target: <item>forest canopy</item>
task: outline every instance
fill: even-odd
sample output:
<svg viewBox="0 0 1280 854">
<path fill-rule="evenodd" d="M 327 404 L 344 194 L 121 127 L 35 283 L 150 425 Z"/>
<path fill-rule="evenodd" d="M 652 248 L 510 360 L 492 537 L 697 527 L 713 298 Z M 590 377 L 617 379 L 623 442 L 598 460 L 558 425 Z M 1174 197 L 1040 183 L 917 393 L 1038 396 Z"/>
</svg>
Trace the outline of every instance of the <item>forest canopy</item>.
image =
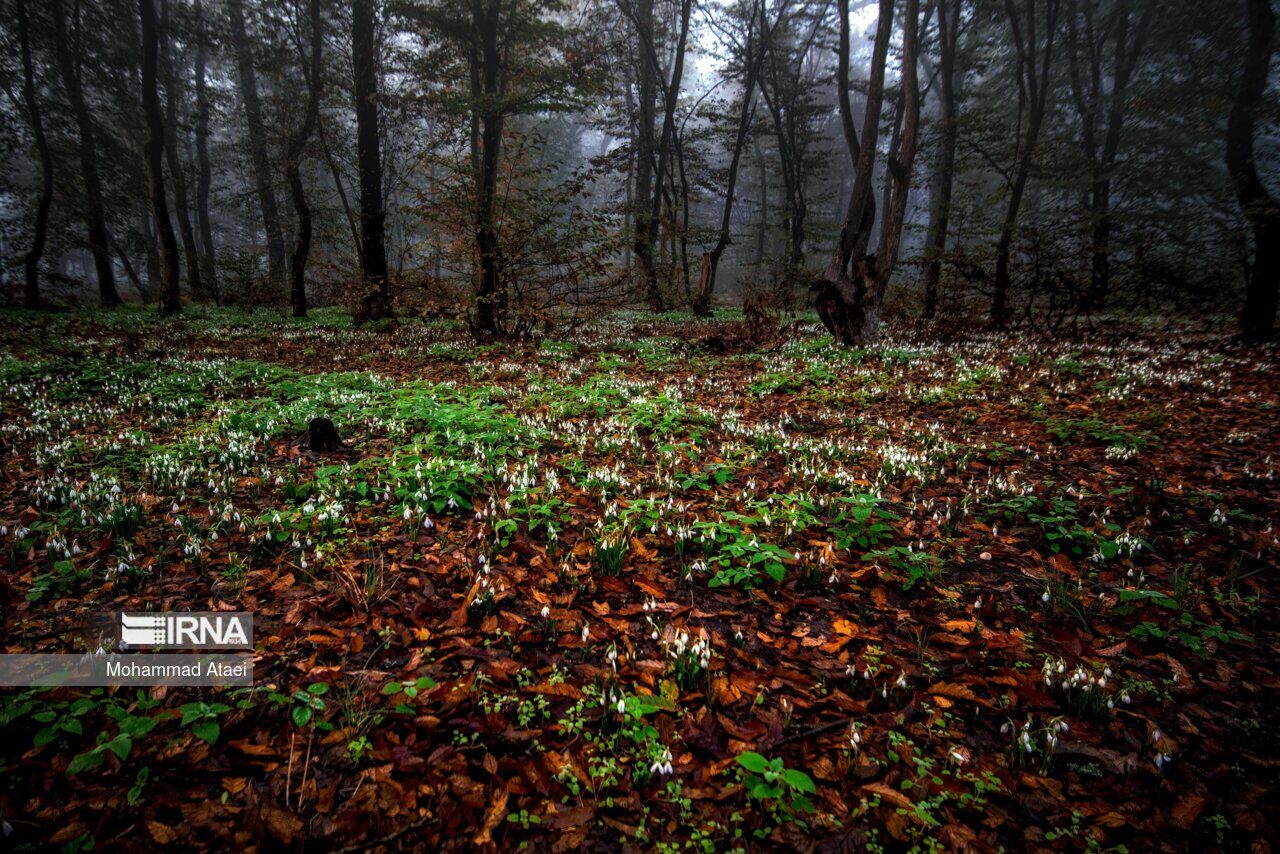
<svg viewBox="0 0 1280 854">
<path fill-rule="evenodd" d="M 601 0 L 274 2 L 251 0 L 6 0 L 0 72 L 5 88 L 0 204 L 4 298 L 15 303 L 144 301 L 171 313 L 187 302 L 273 307 L 346 304 L 361 320 L 406 313 L 465 320 L 479 338 L 522 336 L 569 325 L 622 305 L 707 310 L 755 295 L 782 310 L 817 304 L 846 343 L 875 340 L 884 309 L 908 316 L 1046 325 L 1125 312 L 1239 314 L 1248 338 L 1268 337 L 1275 309 L 1277 99 L 1270 79 L 1275 19 L 1266 2 L 1091 0 Z"/>
</svg>

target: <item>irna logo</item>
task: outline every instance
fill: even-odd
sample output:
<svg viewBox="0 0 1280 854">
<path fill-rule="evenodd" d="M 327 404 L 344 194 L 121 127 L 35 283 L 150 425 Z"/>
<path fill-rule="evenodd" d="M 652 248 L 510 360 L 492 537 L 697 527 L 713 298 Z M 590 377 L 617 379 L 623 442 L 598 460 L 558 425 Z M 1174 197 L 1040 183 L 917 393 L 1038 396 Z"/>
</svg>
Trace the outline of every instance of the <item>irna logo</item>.
<svg viewBox="0 0 1280 854">
<path fill-rule="evenodd" d="M 200 612 L 196 613 L 120 613 L 120 646 L 124 648 L 253 649 L 252 612 Z"/>
</svg>

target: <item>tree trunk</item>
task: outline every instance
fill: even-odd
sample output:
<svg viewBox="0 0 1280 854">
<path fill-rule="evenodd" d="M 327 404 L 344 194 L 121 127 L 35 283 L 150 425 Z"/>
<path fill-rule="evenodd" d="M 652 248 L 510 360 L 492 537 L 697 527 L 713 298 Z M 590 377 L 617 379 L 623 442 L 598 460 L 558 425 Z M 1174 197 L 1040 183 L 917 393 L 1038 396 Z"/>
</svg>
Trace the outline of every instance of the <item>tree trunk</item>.
<svg viewBox="0 0 1280 854">
<path fill-rule="evenodd" d="M 942 264 L 941 257 L 946 248 L 954 177 L 958 130 L 955 86 L 956 54 L 960 16 L 961 0 L 938 0 L 940 66 L 939 95 L 942 107 L 941 138 L 932 176 L 930 217 L 925 244 L 925 296 L 923 314 L 924 319 L 931 319 L 936 315 Z"/>
<path fill-rule="evenodd" d="M 1130 11 L 1126 1 L 1116 2 L 1112 16 L 1100 28 L 1094 24 L 1094 5 L 1090 1 L 1082 5 L 1070 0 L 1067 11 L 1068 63 L 1072 96 L 1081 124 L 1081 144 L 1091 172 L 1089 204 L 1091 275 L 1081 306 L 1086 313 L 1101 307 L 1110 289 L 1111 176 L 1117 156 L 1124 117 L 1125 93 L 1139 53 L 1151 12 L 1149 7 L 1137 21 L 1133 32 L 1130 28 Z M 1108 74 L 1104 69 L 1103 51 L 1108 37 L 1114 37 L 1115 49 L 1113 64 Z M 1087 86 L 1081 70 L 1081 40 L 1079 30 L 1081 16 L 1084 24 L 1084 57 L 1088 62 Z M 1099 142 L 1100 124 L 1105 113 L 1105 130 Z M 1107 76 L 1111 82 L 1109 94 L 1104 89 Z"/>
<path fill-rule="evenodd" d="M 861 261 L 874 222 L 875 208 L 872 193 L 872 179 L 884 90 L 885 69 L 894 11 L 894 0 L 880 0 L 876 35 L 873 49 L 861 141 L 854 138 L 850 132 L 852 121 L 848 114 L 848 1 L 840 0 L 839 9 L 841 20 L 838 89 L 847 144 L 855 161 L 853 187 L 835 251 L 818 287 L 820 312 L 829 331 L 845 345 L 857 345 L 863 326 L 861 311 L 872 270 Z M 854 278 L 849 275 L 849 264 L 859 255 Z"/>
<path fill-rule="evenodd" d="M 655 182 L 646 223 L 647 230 L 648 264 L 646 271 L 646 293 L 651 307 L 656 311 L 664 308 L 662 295 L 657 282 L 651 248 L 657 243 L 663 199 L 663 187 L 673 144 L 675 113 L 682 82 L 684 61 L 693 0 L 680 0 L 680 25 L 671 77 L 665 88 L 663 123 L 658 142 Z M 649 10 L 649 29 L 641 38 L 641 49 L 646 52 L 655 78 L 659 68 L 652 28 L 652 0 L 646 0 Z"/>
<path fill-rule="evenodd" d="M 1006 9 L 1017 55 L 1017 70 L 1020 105 L 1024 105 L 1028 117 L 1026 133 L 1021 136 L 1014 177 L 1011 184 L 1009 200 L 998 241 L 993 300 L 990 314 L 993 325 L 1002 329 L 1009 320 L 1010 255 L 1012 240 L 1038 137 L 1043 121 L 1050 87 L 1049 80 L 1059 0 L 1045 0 L 1044 45 L 1040 48 L 1036 34 L 1036 0 L 1024 0 L 1027 16 L 1021 20 L 1015 6 L 1015 0 L 1006 0 Z M 1037 55 L 1043 67 L 1037 68 Z M 1019 117 L 1025 111 L 1020 108 Z"/>
<path fill-rule="evenodd" d="M 493 111 L 494 103 L 500 93 L 501 53 L 499 47 L 499 17 L 501 13 L 501 0 L 489 0 L 473 21 L 478 41 L 478 52 L 472 59 L 473 126 L 472 157 L 478 198 L 475 225 L 475 240 L 479 263 L 477 274 L 475 335 L 483 340 L 497 337 L 502 331 L 499 319 L 504 304 L 495 216 L 495 204 L 504 117 L 502 113 Z"/>
<path fill-rule="evenodd" d="M 143 302 L 149 304 L 153 298 L 149 287 L 156 285 L 160 279 L 160 262 L 154 223 L 150 208 L 149 187 L 144 183 L 138 196 L 139 233 L 143 241 L 146 254 L 146 274 L 148 289 L 141 292 Z M 145 153 L 143 163 L 144 177 L 146 170 Z"/>
<path fill-rule="evenodd" d="M 241 93 L 244 104 L 248 131 L 250 152 L 256 190 L 259 200 L 267 240 L 268 260 L 268 278 L 275 293 L 283 293 L 284 286 L 285 248 L 279 211 L 271 179 L 271 168 L 268 153 L 266 133 L 257 86 L 254 59 L 246 27 L 242 0 L 227 0 L 233 46 L 236 56 Z"/>
<path fill-rule="evenodd" d="M 382 170 L 379 143 L 376 70 L 374 51 L 374 17 L 373 0 L 352 0 L 352 48 L 354 79 L 353 84 L 357 125 L 357 155 L 360 191 L 360 220 L 361 230 L 360 253 L 362 276 L 375 291 L 369 318 L 375 320 L 392 315 L 392 307 L 384 237 L 385 218 L 382 193 Z"/>
<path fill-rule="evenodd" d="M 202 281 L 206 283 L 216 305 L 222 303 L 216 268 L 216 252 L 213 239 L 209 208 L 211 181 L 211 168 L 208 149 L 210 110 L 206 79 L 207 49 L 207 35 L 204 21 L 202 0 L 195 0 L 194 9 L 197 29 L 195 63 L 196 109 L 195 135 L 198 173 L 196 195 L 196 211 L 201 247 L 201 269 Z"/>
<path fill-rule="evenodd" d="M 687 305 L 691 298 L 691 287 L 688 251 L 688 240 L 690 216 L 689 194 L 690 184 L 686 173 L 683 143 L 683 126 L 681 132 L 676 138 L 675 147 L 677 158 L 679 181 L 679 195 L 682 220 L 678 228 L 680 237 L 680 253 L 685 300 Z M 672 213 L 673 228 L 675 228 L 675 209 Z"/>
<path fill-rule="evenodd" d="M 50 9 L 54 24 L 55 51 L 62 79 L 78 129 L 80 165 L 84 184 L 84 196 L 89 246 L 94 258 L 101 305 L 107 308 L 121 303 L 116 286 L 114 271 L 109 249 L 105 221 L 105 212 L 97 161 L 98 155 L 93 120 L 84 96 L 77 59 L 69 42 L 66 27 L 67 16 L 62 0 L 50 0 Z"/>
<path fill-rule="evenodd" d="M 897 159 L 890 157 L 886 179 L 892 178 L 893 194 L 884 219 L 876 255 L 877 261 L 873 284 L 867 290 L 861 310 L 862 326 L 860 336 L 862 342 L 869 343 L 879 340 L 881 305 L 898 256 L 909 196 L 913 164 L 917 146 L 920 110 L 920 92 L 917 69 L 919 46 L 919 0 L 906 0 L 904 14 L 902 83 L 903 119 Z"/>
<path fill-rule="evenodd" d="M 657 311 L 662 310 L 662 298 L 657 282 L 653 256 L 654 241 L 650 234 L 650 212 L 655 197 L 653 160 L 656 147 L 654 137 L 654 106 L 657 84 L 656 58 L 653 54 L 653 0 L 637 0 L 634 22 L 637 34 L 638 68 L 638 84 L 636 168 L 633 253 L 643 279 L 645 298 L 651 309 Z"/>
<path fill-rule="evenodd" d="M 720 258 L 730 243 L 731 220 L 737 179 L 742 152 L 749 134 L 754 114 L 754 91 L 760 60 L 754 47 L 754 30 L 758 6 L 753 6 L 752 18 L 749 23 L 744 58 L 745 73 L 736 134 L 727 176 L 720 232 L 716 243 L 710 252 L 704 254 L 700 275 L 699 288 L 693 307 L 698 316 L 708 316 L 711 312 L 710 307 Z"/>
<path fill-rule="evenodd" d="M 167 315 L 181 311 L 178 272 L 179 261 L 177 243 L 169 216 L 163 180 L 163 162 L 165 133 L 157 90 L 157 80 L 159 45 L 158 21 L 152 0 L 139 0 L 142 29 L 142 103 L 148 130 L 146 149 L 149 194 L 153 216 L 162 248 L 160 314 Z"/>
<path fill-rule="evenodd" d="M 1280 292 L 1280 207 L 1259 178 L 1254 155 L 1254 130 L 1257 113 L 1263 102 L 1273 49 L 1275 17 L 1268 0 L 1246 0 L 1246 38 L 1244 66 L 1228 123 L 1226 161 L 1243 213 L 1253 230 L 1255 258 L 1247 279 L 1245 300 L 1240 319 L 1240 337 L 1247 343 L 1261 343 L 1274 338 L 1274 323 Z"/>
<path fill-rule="evenodd" d="M 127 278 L 135 287 L 145 302 L 149 301 L 148 293 L 130 259 L 125 249 L 114 236 L 109 234 L 109 240 L 114 253 L 119 259 L 124 269 Z"/>
<path fill-rule="evenodd" d="M 166 98 L 165 113 L 165 156 L 173 188 L 174 203 L 183 253 L 186 263 L 189 288 L 193 299 L 201 299 L 205 295 L 200 273 L 200 259 L 190 215 L 185 174 L 179 159 L 177 141 L 177 111 L 180 89 L 172 49 L 172 41 L 169 30 L 168 0 L 161 0 L 160 26 L 162 34 L 161 51 L 164 65 Z"/>
<path fill-rule="evenodd" d="M 24 288 L 24 307 L 32 310 L 42 306 L 39 284 L 39 267 L 43 254 L 47 237 L 49 213 L 53 192 L 53 159 L 44 131 L 40 107 L 35 87 L 27 0 L 17 0 L 16 16 L 23 72 L 23 96 L 40 163 L 41 175 L 41 188 L 34 221 L 32 245 L 24 258 L 25 279 Z"/>
<path fill-rule="evenodd" d="M 765 254 L 768 220 L 768 179 L 767 166 L 763 151 L 757 139 L 754 144 L 760 183 L 759 211 L 760 215 L 760 221 L 757 234 L 755 262 L 757 266 L 762 265 Z"/>
<path fill-rule="evenodd" d="M 322 69 L 321 60 L 323 34 L 319 0 L 309 0 L 308 13 L 311 29 L 310 64 L 303 69 L 308 91 L 308 98 L 302 125 L 290 141 L 287 161 L 286 172 L 297 222 L 295 246 L 290 258 L 290 287 L 292 314 L 296 317 L 307 317 L 307 302 L 305 284 L 305 272 L 312 241 L 312 216 L 305 194 L 300 173 L 300 165 L 306 145 L 314 130 L 318 116 Z"/>
</svg>

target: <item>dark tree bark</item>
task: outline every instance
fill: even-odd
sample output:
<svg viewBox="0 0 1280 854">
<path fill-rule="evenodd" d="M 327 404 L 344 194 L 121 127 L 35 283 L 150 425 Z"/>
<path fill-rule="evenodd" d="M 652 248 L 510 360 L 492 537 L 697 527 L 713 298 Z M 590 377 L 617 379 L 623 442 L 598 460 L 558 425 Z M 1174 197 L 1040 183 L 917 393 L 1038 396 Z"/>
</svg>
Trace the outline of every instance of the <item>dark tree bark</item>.
<svg viewBox="0 0 1280 854">
<path fill-rule="evenodd" d="M 1228 123 L 1226 161 L 1243 213 L 1253 230 L 1254 244 L 1254 260 L 1247 279 L 1245 300 L 1240 319 L 1240 337 L 1247 343 L 1261 343 L 1274 338 L 1275 316 L 1280 295 L 1280 207 L 1260 180 L 1254 155 L 1254 137 L 1256 116 L 1265 95 L 1274 42 L 1275 17 L 1268 0 L 1245 0 L 1246 20 L 1244 66 Z"/>
<path fill-rule="evenodd" d="M 113 235 L 108 235 L 114 253 L 119 259 L 125 271 L 126 276 L 138 291 L 144 302 L 149 302 L 149 295 L 130 259 L 128 253 L 125 249 Z"/>
<path fill-rule="evenodd" d="M 196 212 L 201 248 L 201 274 L 215 303 L 220 304 L 221 298 L 216 269 L 216 251 L 213 239 L 209 207 L 211 180 L 211 168 L 208 149 L 210 110 L 206 78 L 207 51 L 208 47 L 202 0 L 195 0 L 194 8 L 196 21 L 195 66 L 196 111 L 195 138 L 198 175 L 196 193 Z"/>
<path fill-rule="evenodd" d="M 942 109 L 941 136 L 931 176 L 931 202 L 929 223 L 925 243 L 925 293 L 923 315 L 924 319 L 932 319 L 936 315 L 942 266 L 942 255 L 945 250 L 948 233 L 957 146 L 956 59 L 962 0 L 937 0 L 939 35 L 939 97 Z"/>
<path fill-rule="evenodd" d="M 1037 0 L 1024 0 L 1024 16 L 1020 16 L 1013 0 L 1004 0 L 1016 54 L 1019 112 L 1018 142 L 1014 175 L 1010 185 L 1010 193 L 998 243 L 993 297 L 990 316 L 996 328 L 1003 328 L 1009 320 L 1010 257 L 1012 241 L 1038 138 L 1044 119 L 1050 88 L 1050 74 L 1059 5 L 1059 0 L 1044 0 L 1044 29 L 1043 46 L 1037 34 Z M 1022 115 L 1027 117 L 1025 132 L 1021 126 Z"/>
<path fill-rule="evenodd" d="M 277 294 L 284 291 L 285 250 L 280 215 L 271 179 L 271 168 L 268 153 L 266 132 L 258 90 L 252 50 L 245 23 L 243 0 L 227 0 L 233 47 L 236 56 L 241 94 L 244 103 L 256 192 L 258 196 L 267 240 L 268 260 L 268 279 Z"/>
<path fill-rule="evenodd" d="M 763 151 L 757 139 L 754 143 L 754 151 L 756 155 L 760 194 L 758 202 L 760 221 L 756 236 L 756 245 L 755 262 L 757 266 L 763 263 L 765 253 L 768 224 L 768 177 L 767 167 Z"/>
<path fill-rule="evenodd" d="M 663 200 L 661 191 L 662 177 L 666 175 L 673 146 L 675 113 L 682 83 L 683 71 L 693 0 L 680 0 L 680 27 L 671 77 L 665 88 L 663 121 L 657 155 L 658 191 L 653 194 L 648 223 L 649 234 L 648 242 L 651 247 L 657 241 Z M 664 307 L 662 297 L 656 281 L 656 272 L 652 267 L 651 257 L 649 294 L 651 304 L 660 309 Z M 657 70 L 656 47 L 651 38 L 646 46 L 650 54 L 650 60 Z"/>
<path fill-rule="evenodd" d="M 1127 87 L 1136 65 L 1152 11 L 1150 6 L 1131 23 L 1131 11 L 1126 0 L 1118 0 L 1107 20 L 1095 23 L 1094 3 L 1069 0 L 1067 13 L 1068 56 L 1072 96 L 1081 124 L 1081 143 L 1091 171 L 1089 211 L 1090 227 L 1091 278 L 1081 306 L 1086 312 L 1101 308 L 1110 290 L 1111 181 L 1121 138 Z M 1106 41 L 1114 37 L 1114 56 L 1109 72 L 1104 68 Z M 1087 62 L 1087 81 L 1082 73 L 1082 60 Z M 1109 95 L 1105 80 L 1110 80 Z M 1082 42 L 1080 28 L 1084 29 Z"/>
<path fill-rule="evenodd" d="M 776 75 L 777 69 L 775 65 L 772 86 L 762 83 L 760 91 L 773 123 L 782 173 L 784 194 L 787 204 L 783 225 L 787 239 L 783 274 L 787 280 L 799 266 L 803 256 L 803 246 L 805 235 L 805 219 L 807 211 L 802 163 L 791 105 L 784 111 L 783 99 L 786 93 L 781 80 Z"/>
<path fill-rule="evenodd" d="M 730 231 L 736 184 L 741 157 L 750 129 L 755 112 L 754 103 L 754 92 L 763 46 L 756 47 L 756 20 L 764 12 L 759 3 L 753 4 L 744 51 L 744 71 L 742 100 L 740 104 L 736 134 L 727 176 L 720 231 L 716 244 L 703 256 L 698 291 L 693 304 L 693 311 L 700 316 L 709 315 L 720 258 L 731 242 Z"/>
<path fill-rule="evenodd" d="M 471 81 L 473 101 L 472 134 L 472 158 L 478 197 L 474 230 L 479 262 L 476 302 L 475 333 L 480 339 L 492 339 L 500 334 L 499 315 L 503 313 L 504 304 L 495 216 L 495 204 L 504 120 L 504 114 L 496 107 L 501 88 L 501 52 L 499 48 L 499 17 L 501 13 L 501 0 L 486 0 L 473 19 L 476 42 L 471 64 Z"/>
<path fill-rule="evenodd" d="M 302 125 L 290 140 L 288 153 L 286 171 L 297 221 L 295 246 L 290 258 L 290 288 L 292 313 L 294 317 L 307 317 L 307 302 L 305 286 L 305 272 L 312 239 L 312 216 L 305 194 L 300 173 L 300 165 L 306 145 L 316 126 L 318 115 L 322 72 L 321 59 L 323 34 L 319 0 L 309 0 L 308 15 L 311 28 L 310 63 L 303 69 L 308 91 L 308 98 Z"/>
<path fill-rule="evenodd" d="M 101 304 L 106 308 L 121 303 L 116 286 L 114 270 L 109 249 L 101 184 L 98 169 L 98 151 L 93 120 L 84 95 L 77 58 L 69 41 L 66 26 L 67 17 L 63 0 L 50 0 L 50 11 L 54 24 L 54 44 L 61 77 L 77 126 L 79 137 L 79 155 L 84 188 L 84 198 L 89 246 L 94 258 Z"/>
<path fill-rule="evenodd" d="M 874 273 L 874 266 L 864 262 L 863 257 L 875 217 L 872 181 L 881 110 L 883 105 L 885 69 L 894 11 L 894 0 L 880 0 L 876 35 L 873 49 L 861 140 L 853 134 L 853 123 L 848 104 L 849 89 L 848 66 L 848 0 L 839 0 L 839 14 L 841 18 L 837 79 L 839 105 L 848 148 L 854 163 L 854 182 L 833 257 L 815 287 L 820 313 L 828 330 L 846 346 L 861 344 L 862 319 L 859 312 Z M 849 265 L 856 257 L 858 261 L 854 276 L 850 278 Z"/>
<path fill-rule="evenodd" d="M 636 163 L 634 207 L 634 232 L 633 255 L 640 268 L 646 300 L 653 311 L 662 310 L 662 297 L 657 281 L 654 257 L 654 242 L 650 228 L 651 210 L 655 198 L 659 196 L 654 187 L 654 154 L 657 147 L 654 137 L 657 78 L 656 58 L 653 54 L 653 0 L 637 0 L 634 11 L 628 8 L 636 29 L 637 39 L 638 67 L 637 86 Z"/>
<path fill-rule="evenodd" d="M 684 61 L 693 0 L 681 0 L 679 7 L 679 27 L 670 80 L 659 80 L 661 68 L 654 36 L 653 0 L 638 0 L 634 6 L 627 0 L 621 0 L 620 5 L 635 26 L 639 53 L 636 200 L 634 253 L 640 264 L 646 300 L 652 310 L 664 309 L 664 301 L 658 283 L 654 251 L 657 246 L 670 159 L 675 143 L 675 113 L 682 81 Z M 655 138 L 655 93 L 660 86 L 663 97 L 663 120 L 660 134 Z"/>
<path fill-rule="evenodd" d="M 140 0 L 139 4 L 142 27 L 142 103 L 148 130 L 146 157 L 150 203 L 161 246 L 161 280 L 160 313 L 167 316 L 181 310 L 179 287 L 179 263 L 177 243 L 169 216 L 163 180 L 163 163 L 165 132 L 157 88 L 159 41 L 158 23 L 153 0 Z"/>
<path fill-rule="evenodd" d="M 146 274 L 148 289 L 141 292 L 143 302 L 149 304 L 153 297 L 149 287 L 160 281 L 160 260 L 153 218 L 151 214 L 149 196 L 149 188 L 146 184 L 146 165 L 144 152 L 143 163 L 144 180 L 138 195 L 137 214 L 139 218 L 139 232 L 145 248 Z"/>
<path fill-rule="evenodd" d="M 47 237 L 49 213 L 53 192 L 53 158 L 44 132 L 41 111 L 36 91 L 27 0 L 17 0 L 16 16 L 23 72 L 23 97 L 40 164 L 41 176 L 41 188 L 34 221 L 32 245 L 24 258 L 24 306 L 29 309 L 39 308 L 42 304 L 39 285 L 39 268 Z"/>
<path fill-rule="evenodd" d="M 874 281 L 868 289 L 860 308 L 861 329 L 860 337 L 863 342 L 878 341 L 880 326 L 880 308 L 898 256 L 909 196 L 913 165 L 918 141 L 920 106 L 920 90 L 917 68 L 919 49 L 919 0 L 906 0 L 904 13 L 902 86 L 903 118 L 896 160 L 891 155 L 886 181 L 892 178 L 893 194 L 885 215 L 877 248 Z"/>
<path fill-rule="evenodd" d="M 172 48 L 167 0 L 161 0 L 160 23 L 161 33 L 161 52 L 165 77 L 165 158 L 173 188 L 173 200 L 187 273 L 188 284 L 192 299 L 202 299 L 204 295 L 200 266 L 200 257 L 191 220 L 185 173 L 179 158 L 178 145 L 178 104 L 181 94 Z"/>
<path fill-rule="evenodd" d="M 362 275 L 375 292 L 370 304 L 369 319 L 375 320 L 392 315 L 392 307 L 385 246 L 381 156 L 379 151 L 377 89 L 374 49 L 374 17 L 373 0 L 352 0 L 352 46 L 355 107 L 357 123 L 357 154 L 360 191 L 360 218 L 361 230 L 360 255 Z"/>
<path fill-rule="evenodd" d="M 680 254 L 684 291 L 686 303 L 691 302 L 692 298 L 688 252 L 688 240 L 690 220 L 690 210 L 689 197 L 690 183 L 687 176 L 684 152 L 684 123 L 675 138 L 675 149 L 678 177 L 679 175 L 679 204 L 682 220 L 678 228 L 680 240 Z M 672 225 L 675 230 L 675 209 L 672 213 Z"/>
</svg>

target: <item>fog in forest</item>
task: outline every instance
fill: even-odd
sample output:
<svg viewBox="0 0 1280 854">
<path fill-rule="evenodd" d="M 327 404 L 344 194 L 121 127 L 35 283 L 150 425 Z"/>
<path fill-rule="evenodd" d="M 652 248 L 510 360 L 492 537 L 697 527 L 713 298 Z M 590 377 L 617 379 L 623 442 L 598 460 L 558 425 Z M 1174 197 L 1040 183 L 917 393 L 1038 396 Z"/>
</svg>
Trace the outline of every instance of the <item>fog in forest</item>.
<svg viewBox="0 0 1280 854">
<path fill-rule="evenodd" d="M 153 303 L 166 313 L 199 303 L 292 310 L 343 305 L 361 320 L 393 315 L 455 318 L 481 337 L 517 337 L 568 326 L 620 306 L 707 311 L 753 298 L 782 312 L 815 307 L 845 342 L 875 340 L 882 317 L 1045 326 L 1122 316 L 1239 315 L 1251 339 L 1268 336 L 1277 301 L 1276 92 L 1271 72 L 1274 17 L 1266 2 L 1111 0 L 586 0 L 582 2 L 259 2 L 255 0 L 5 0 L 0 190 L 3 298 L 13 305 Z"/>
</svg>

